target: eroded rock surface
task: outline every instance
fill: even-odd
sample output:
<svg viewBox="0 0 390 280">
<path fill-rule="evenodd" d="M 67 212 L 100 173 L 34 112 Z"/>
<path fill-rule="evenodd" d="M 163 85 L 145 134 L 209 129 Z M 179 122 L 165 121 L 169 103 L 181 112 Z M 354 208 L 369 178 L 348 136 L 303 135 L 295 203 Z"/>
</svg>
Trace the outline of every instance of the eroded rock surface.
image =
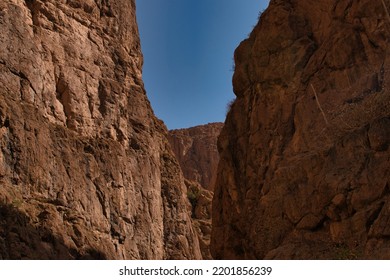
<svg viewBox="0 0 390 280">
<path fill-rule="evenodd" d="M 187 190 L 187 194 L 192 206 L 192 217 L 194 226 L 197 230 L 203 259 L 212 259 L 210 251 L 211 225 L 211 206 L 219 156 L 217 148 L 217 140 L 224 123 L 210 123 L 208 124 L 184 129 L 170 130 L 168 139 L 178 160 L 186 180 Z"/>
<path fill-rule="evenodd" d="M 208 260 L 213 259 L 210 251 L 210 245 L 212 226 L 211 218 L 212 216 L 212 204 L 213 192 L 207 190 L 202 187 L 198 182 L 187 180 L 185 181 L 187 188 L 187 196 L 191 204 L 192 216 L 193 225 L 197 232 L 202 256 L 203 259 Z"/>
<path fill-rule="evenodd" d="M 389 52 L 390 24 L 390 2 L 386 0 L 324 0 L 320 1 L 292 0 L 271 0 L 269 8 L 262 14 L 260 21 L 248 38 L 240 44 L 235 53 L 236 68 L 233 79 L 236 98 L 219 139 L 220 161 L 213 205 L 212 252 L 215 258 L 263 259 L 370 258 L 390 259 L 389 225 L 390 213 L 390 146 L 390 57 Z"/>
<path fill-rule="evenodd" d="M 105 1 L 53 0 L 44 1 L 3 0 L 0 4 L 0 214 L 0 259 L 77 259 L 81 258 L 136 259 L 196 259 L 201 257 L 197 236 L 191 224 L 190 208 L 181 171 L 167 140 L 167 129 L 153 114 L 146 96 L 141 77 L 142 57 L 136 21 L 134 0 Z"/>
<path fill-rule="evenodd" d="M 170 130 L 168 139 L 183 171 L 183 173 L 186 179 L 198 182 L 205 189 L 213 191 L 216 177 L 216 172 L 218 164 L 219 158 L 217 147 L 217 140 L 223 126 L 223 123 L 209 123 L 209 124 L 183 129 Z"/>
</svg>

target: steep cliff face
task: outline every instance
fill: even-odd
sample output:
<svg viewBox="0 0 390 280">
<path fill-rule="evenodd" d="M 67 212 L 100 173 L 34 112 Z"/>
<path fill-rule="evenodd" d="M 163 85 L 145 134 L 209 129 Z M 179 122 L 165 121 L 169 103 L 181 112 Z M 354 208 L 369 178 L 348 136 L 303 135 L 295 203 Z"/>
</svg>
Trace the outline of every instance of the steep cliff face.
<svg viewBox="0 0 390 280">
<path fill-rule="evenodd" d="M 203 259 L 211 259 L 210 247 L 211 229 L 211 206 L 219 156 L 217 148 L 217 140 L 224 123 L 210 123 L 206 125 L 202 125 L 190 128 L 173 130 L 169 131 L 169 141 L 178 160 L 186 180 L 187 190 L 187 194 L 192 206 L 192 218 L 194 226 L 198 233 L 199 241 Z"/>
<path fill-rule="evenodd" d="M 224 123 L 210 123 L 206 125 L 202 125 L 190 128 L 173 130 L 169 131 L 169 141 L 178 160 L 186 179 L 196 181 L 204 188 L 212 191 L 214 187 L 219 156 L 217 148 L 217 140 Z"/>
<path fill-rule="evenodd" d="M 233 105 L 219 139 L 220 161 L 213 205 L 212 253 L 217 258 L 390 258 L 389 226 L 390 210 L 390 153 L 389 149 L 390 137 L 390 60 L 389 49 L 390 27 L 390 2 L 386 0 L 325 0 L 317 1 L 295 0 L 271 0 L 269 7 L 264 13 L 248 39 L 242 42 L 235 52 L 236 67 L 233 79 L 233 86 L 237 99 Z"/>
<path fill-rule="evenodd" d="M 58 0 L 41 1 L 3 0 L 0 5 L 0 136 L 0 258 L 13 259 L 62 259 L 95 258 L 124 259 L 200 259 L 199 244 L 191 224 L 190 213 L 183 176 L 166 138 L 166 128 L 153 114 L 146 96 L 141 77 L 142 57 L 135 16 L 135 0 L 104 1 Z"/>
</svg>

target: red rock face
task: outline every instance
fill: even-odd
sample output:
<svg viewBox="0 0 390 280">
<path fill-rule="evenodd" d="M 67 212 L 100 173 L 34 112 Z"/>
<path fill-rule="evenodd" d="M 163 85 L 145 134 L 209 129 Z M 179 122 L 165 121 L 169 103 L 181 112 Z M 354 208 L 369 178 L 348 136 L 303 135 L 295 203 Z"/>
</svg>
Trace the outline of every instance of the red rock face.
<svg viewBox="0 0 390 280">
<path fill-rule="evenodd" d="M 153 114 L 146 96 L 141 77 L 142 57 L 135 15 L 135 1 L 77 1 L 27 1 L 3 0 L 0 4 L 0 132 L 0 259 L 73 259 L 84 258 L 133 259 L 196 259 L 201 257 L 197 236 L 191 225 L 190 209 L 182 174 L 166 138 L 166 128 Z"/>
<path fill-rule="evenodd" d="M 210 251 L 211 219 L 211 208 L 213 192 L 219 158 L 217 147 L 217 140 L 224 123 L 211 123 L 208 124 L 185 129 L 171 130 L 168 137 L 169 141 L 178 160 L 186 180 L 187 190 L 187 194 L 192 206 L 192 218 L 194 226 L 198 233 L 200 246 L 203 259 L 212 259 Z"/>
<path fill-rule="evenodd" d="M 186 179 L 198 182 L 203 188 L 213 191 L 216 177 L 216 173 L 219 157 L 217 147 L 217 140 L 224 123 L 211 123 L 206 125 L 202 125 L 190 128 L 173 130 L 169 131 L 169 141 L 183 171 L 183 173 Z"/>
<path fill-rule="evenodd" d="M 390 208 L 389 191 L 390 145 L 390 67 L 389 44 L 390 32 L 389 1 L 351 0 L 298 1 L 273 0 L 248 39 L 242 42 L 235 53 L 236 66 L 233 81 L 237 98 L 230 111 L 219 139 L 220 160 L 213 204 L 212 252 L 215 258 L 281 259 L 390 258 L 389 226 Z"/>
</svg>

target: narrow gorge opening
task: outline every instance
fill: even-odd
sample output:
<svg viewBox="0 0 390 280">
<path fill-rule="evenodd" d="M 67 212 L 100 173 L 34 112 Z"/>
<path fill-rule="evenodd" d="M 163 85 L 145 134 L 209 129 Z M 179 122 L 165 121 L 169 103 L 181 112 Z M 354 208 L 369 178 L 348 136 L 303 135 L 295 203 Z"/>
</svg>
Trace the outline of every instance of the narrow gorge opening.
<svg viewBox="0 0 390 280">
<path fill-rule="evenodd" d="M 234 50 L 253 28 L 262 12 L 268 4 L 269 0 L 231 1 L 187 1 L 175 0 L 165 1 L 143 0 L 137 2 L 137 18 L 144 58 L 143 78 L 148 96 L 156 115 L 163 120 L 169 129 L 168 139 L 183 172 L 187 189 L 187 197 L 191 205 L 193 225 L 198 234 L 203 259 L 212 259 L 210 250 L 212 205 L 212 201 L 219 159 L 217 141 L 227 113 L 235 98 L 231 82 L 235 66 L 233 58 Z"/>
<path fill-rule="evenodd" d="M 257 22 L 259 15 L 268 5 L 269 0 L 227 1 L 188 1 L 172 0 L 168 1 L 146 0 L 138 0 L 137 5 L 137 18 L 144 58 L 143 78 L 148 96 L 157 117 L 163 120 L 169 129 L 186 128 L 213 122 L 224 122 L 227 104 L 234 98 L 231 81 L 234 68 L 233 55 L 235 49 L 239 44 L 250 33 Z"/>
</svg>

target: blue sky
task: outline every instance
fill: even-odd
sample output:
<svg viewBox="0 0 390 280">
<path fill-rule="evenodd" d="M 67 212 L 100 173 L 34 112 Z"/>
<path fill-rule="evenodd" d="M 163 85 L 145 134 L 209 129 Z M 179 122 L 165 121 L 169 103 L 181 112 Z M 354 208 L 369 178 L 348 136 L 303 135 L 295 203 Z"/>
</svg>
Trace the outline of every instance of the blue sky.
<svg viewBox="0 0 390 280">
<path fill-rule="evenodd" d="M 269 0 L 137 0 L 137 17 L 144 57 L 143 78 L 149 99 L 156 115 L 165 122 L 169 129 L 190 127 L 211 122 L 225 121 L 227 103 L 234 98 L 231 81 L 233 64 L 233 54 L 235 49 L 242 40 L 246 38 L 257 21 L 259 12 L 265 9 L 268 4 Z"/>
</svg>

